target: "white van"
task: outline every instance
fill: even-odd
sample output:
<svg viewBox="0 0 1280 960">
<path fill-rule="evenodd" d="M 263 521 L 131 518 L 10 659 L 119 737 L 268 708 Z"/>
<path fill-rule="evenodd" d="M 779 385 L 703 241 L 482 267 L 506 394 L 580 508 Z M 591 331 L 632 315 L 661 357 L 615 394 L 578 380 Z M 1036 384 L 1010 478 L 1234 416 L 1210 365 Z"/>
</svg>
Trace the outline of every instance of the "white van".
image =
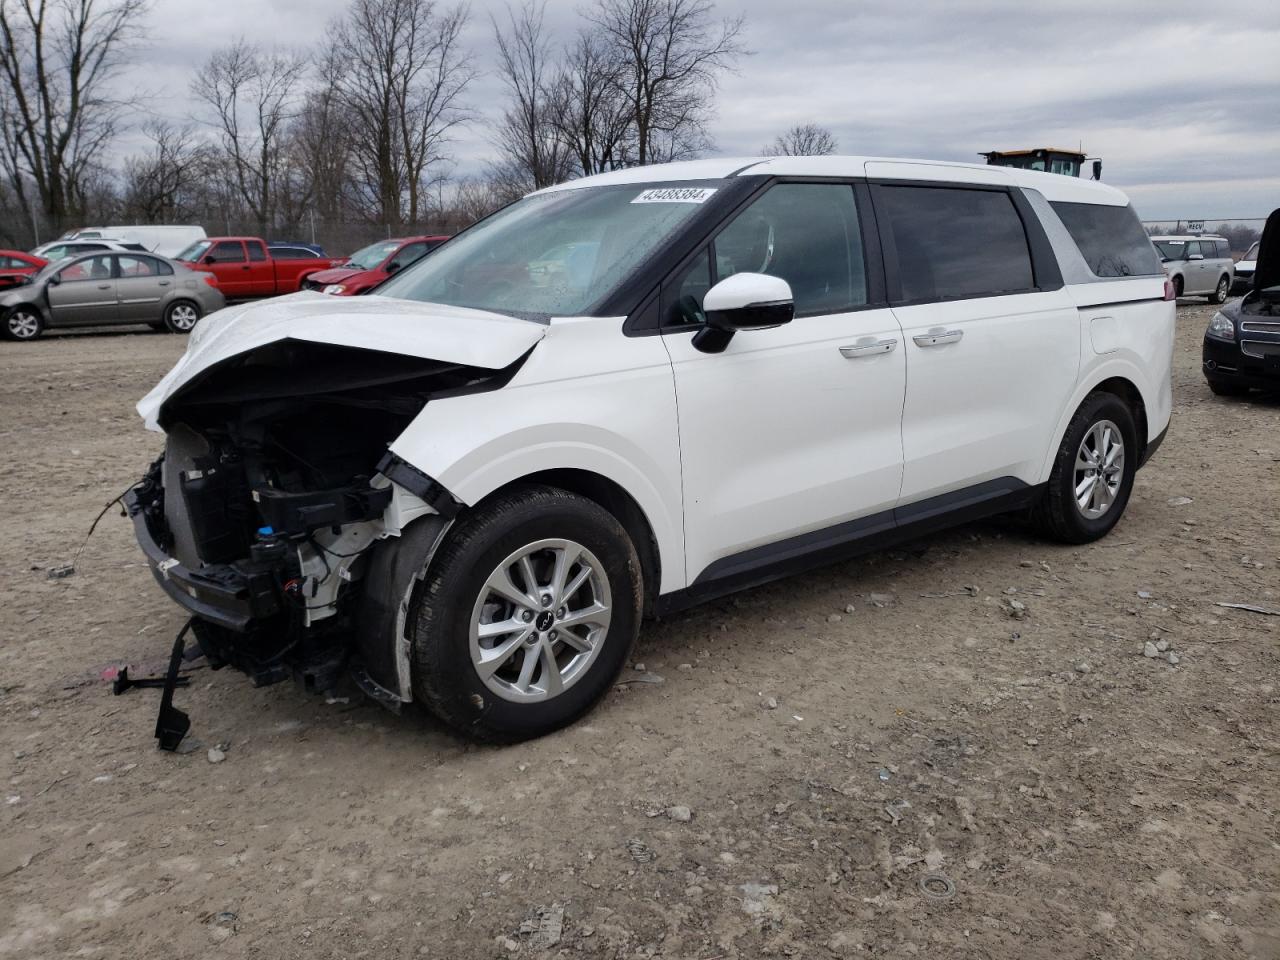
<svg viewBox="0 0 1280 960">
<path fill-rule="evenodd" d="M 147 250 L 168 257 L 174 257 L 193 243 L 206 238 L 206 233 L 203 227 L 192 225 L 119 225 L 115 226 L 82 228 L 63 235 L 62 240 L 107 239 L 138 244 Z"/>
<path fill-rule="evenodd" d="M 1026 513 L 1049 538 L 1079 545 L 1105 536 L 1122 517 L 1138 470 L 1161 443 L 1169 423 L 1175 303 L 1159 259 L 1123 193 L 1103 184 L 1013 168 L 830 156 L 707 160 L 621 170 L 544 189 L 490 216 L 361 298 L 306 293 L 218 312 L 196 326 L 184 357 L 138 405 L 148 427 L 167 432 L 166 453 L 126 498 L 138 538 L 161 586 L 194 617 L 194 631 L 212 663 L 237 665 L 262 683 L 300 674 L 322 687 L 344 661 L 367 692 L 393 710 L 416 700 L 468 736 L 506 741 L 539 735 L 578 718 L 611 687 L 646 616 L 655 616 L 907 538 L 1001 512 Z"/>
</svg>

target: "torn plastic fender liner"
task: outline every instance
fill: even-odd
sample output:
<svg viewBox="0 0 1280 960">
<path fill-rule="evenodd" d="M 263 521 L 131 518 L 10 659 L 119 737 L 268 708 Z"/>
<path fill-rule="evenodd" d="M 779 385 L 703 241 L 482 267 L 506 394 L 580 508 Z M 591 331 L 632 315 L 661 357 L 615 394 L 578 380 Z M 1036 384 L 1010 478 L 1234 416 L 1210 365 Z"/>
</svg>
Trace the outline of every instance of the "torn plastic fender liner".
<svg viewBox="0 0 1280 960">
<path fill-rule="evenodd" d="M 413 522 L 401 536 L 378 541 L 370 548 L 365 575 L 359 585 L 358 613 L 354 620 L 356 660 L 353 676 L 363 689 L 380 704 L 396 711 L 399 704 L 412 701 L 411 652 L 407 629 L 408 618 L 414 615 L 414 594 L 444 536 L 452 525 L 452 520 L 442 516 L 426 516 Z"/>
<path fill-rule="evenodd" d="M 377 471 L 387 478 L 421 499 L 439 514 L 448 519 L 452 519 L 465 505 L 434 479 L 393 452 L 388 451 L 377 465 Z"/>
</svg>

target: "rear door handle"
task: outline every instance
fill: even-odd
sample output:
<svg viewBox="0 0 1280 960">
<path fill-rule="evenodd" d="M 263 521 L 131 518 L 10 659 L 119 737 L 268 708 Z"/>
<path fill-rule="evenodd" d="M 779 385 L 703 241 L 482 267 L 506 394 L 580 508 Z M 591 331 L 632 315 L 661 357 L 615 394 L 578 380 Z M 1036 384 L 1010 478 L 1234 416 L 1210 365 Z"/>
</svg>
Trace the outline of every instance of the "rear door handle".
<svg viewBox="0 0 1280 960">
<path fill-rule="evenodd" d="M 892 338 L 876 341 L 858 342 L 854 344 L 839 347 L 839 351 L 845 358 L 850 359 L 879 355 L 891 352 L 896 348 L 897 339 Z"/>
<path fill-rule="evenodd" d="M 99 284 L 97 289 L 103 290 L 107 290 L 111 288 L 111 284 Z"/>
<path fill-rule="evenodd" d="M 950 330 L 940 327 L 930 329 L 927 333 L 913 336 L 915 344 L 921 347 L 928 347 L 949 344 L 959 342 L 963 336 L 963 330 L 958 329 Z"/>
</svg>

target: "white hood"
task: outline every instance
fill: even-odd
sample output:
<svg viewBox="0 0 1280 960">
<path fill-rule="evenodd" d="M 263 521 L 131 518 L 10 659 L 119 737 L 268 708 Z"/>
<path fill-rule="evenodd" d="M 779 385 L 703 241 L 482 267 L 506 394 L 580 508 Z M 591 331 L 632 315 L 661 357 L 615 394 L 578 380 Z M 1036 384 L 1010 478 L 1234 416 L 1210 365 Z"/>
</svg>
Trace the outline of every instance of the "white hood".
<svg viewBox="0 0 1280 960">
<path fill-rule="evenodd" d="M 232 306 L 201 320 L 190 336 L 187 350 L 170 372 L 136 405 L 149 430 L 159 430 L 158 413 L 166 399 L 195 376 L 218 363 L 273 342 L 290 339 L 379 351 L 497 370 L 515 361 L 545 335 L 547 328 L 542 324 L 478 310 L 371 296 L 339 297 L 313 292 L 304 292 L 259 303 Z"/>
</svg>

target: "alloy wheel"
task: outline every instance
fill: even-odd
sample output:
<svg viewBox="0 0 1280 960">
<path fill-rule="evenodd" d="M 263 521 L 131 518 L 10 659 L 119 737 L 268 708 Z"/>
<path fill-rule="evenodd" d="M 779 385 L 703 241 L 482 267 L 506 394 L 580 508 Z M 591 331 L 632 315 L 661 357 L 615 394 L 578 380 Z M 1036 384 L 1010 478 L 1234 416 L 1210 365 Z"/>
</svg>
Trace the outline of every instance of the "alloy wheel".
<svg viewBox="0 0 1280 960">
<path fill-rule="evenodd" d="M 587 673 L 607 638 L 612 609 L 609 580 L 600 561 L 585 546 L 567 539 L 545 539 L 527 545 L 511 553 L 492 571 L 481 588 L 471 615 L 469 645 L 473 666 L 486 687 L 505 700 L 522 703 L 544 701 L 560 694 Z"/>
<path fill-rule="evenodd" d="M 34 338 L 38 335 L 40 326 L 39 319 L 29 311 L 18 311 L 10 315 L 7 321 L 7 328 L 10 335 L 19 340 L 29 340 Z"/>
<path fill-rule="evenodd" d="M 1095 423 L 1085 434 L 1078 449 L 1073 477 L 1074 497 L 1078 508 L 1084 517 L 1091 520 L 1100 518 L 1110 510 L 1118 495 L 1122 485 L 1125 462 L 1125 454 L 1123 438 L 1118 426 L 1110 420 L 1102 420 Z"/>
<path fill-rule="evenodd" d="M 187 304 L 178 304 L 171 308 L 169 315 L 170 321 L 174 329 L 180 332 L 189 332 L 195 325 L 199 318 L 199 313 L 195 308 Z"/>
</svg>

